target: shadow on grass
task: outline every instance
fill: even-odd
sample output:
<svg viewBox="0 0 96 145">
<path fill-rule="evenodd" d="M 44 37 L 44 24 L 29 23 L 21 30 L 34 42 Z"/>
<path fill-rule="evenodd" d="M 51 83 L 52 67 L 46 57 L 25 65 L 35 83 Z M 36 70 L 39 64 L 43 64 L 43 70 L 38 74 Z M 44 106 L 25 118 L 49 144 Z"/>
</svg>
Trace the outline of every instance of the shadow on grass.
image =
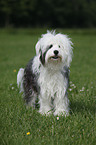
<svg viewBox="0 0 96 145">
<path fill-rule="evenodd" d="M 75 102 L 71 102 L 70 107 L 71 109 L 70 110 L 71 114 L 81 112 L 79 113 L 83 114 L 86 113 L 84 114 L 88 113 L 95 114 L 96 110 L 95 103 L 89 102 L 91 103 L 88 102 L 84 103 L 86 102 L 73 101 Z"/>
</svg>

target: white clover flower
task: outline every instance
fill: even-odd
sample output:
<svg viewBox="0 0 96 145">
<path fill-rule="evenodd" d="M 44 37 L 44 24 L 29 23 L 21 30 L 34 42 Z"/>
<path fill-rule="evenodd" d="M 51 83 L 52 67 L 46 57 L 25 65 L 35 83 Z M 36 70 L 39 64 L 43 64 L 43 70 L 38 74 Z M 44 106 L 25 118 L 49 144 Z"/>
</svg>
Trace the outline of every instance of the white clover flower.
<svg viewBox="0 0 96 145">
<path fill-rule="evenodd" d="M 72 81 L 70 81 L 70 84 L 72 84 Z"/>
<path fill-rule="evenodd" d="M 14 88 L 15 87 L 12 87 L 12 91 Z"/>
<path fill-rule="evenodd" d="M 74 137 L 74 135 L 71 136 Z"/>
<path fill-rule="evenodd" d="M 73 87 L 72 86 L 74 87 L 76 85 L 72 84 L 69 86 Z"/>
<path fill-rule="evenodd" d="M 81 88 L 80 92 L 83 92 L 85 88 L 83 86 L 82 89 Z"/>
<path fill-rule="evenodd" d="M 59 120 L 59 117 L 57 117 L 57 120 Z"/>
<path fill-rule="evenodd" d="M 82 87 L 82 91 L 83 90 L 86 88 Z"/>
<path fill-rule="evenodd" d="M 85 90 L 80 90 L 80 92 L 83 92 Z"/>
<path fill-rule="evenodd" d="M 69 90 L 70 91 L 72 91 L 71 87 Z"/>
</svg>

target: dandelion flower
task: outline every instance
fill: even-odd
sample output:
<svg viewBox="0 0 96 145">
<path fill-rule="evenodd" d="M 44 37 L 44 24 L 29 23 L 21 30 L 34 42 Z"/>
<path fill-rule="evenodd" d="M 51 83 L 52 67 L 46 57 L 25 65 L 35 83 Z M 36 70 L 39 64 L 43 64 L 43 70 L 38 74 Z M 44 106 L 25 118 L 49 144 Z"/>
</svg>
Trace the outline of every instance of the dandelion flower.
<svg viewBox="0 0 96 145">
<path fill-rule="evenodd" d="M 14 69 L 13 72 L 16 72 L 16 69 Z"/>
<path fill-rule="evenodd" d="M 30 132 L 27 132 L 27 135 L 30 135 Z"/>
</svg>

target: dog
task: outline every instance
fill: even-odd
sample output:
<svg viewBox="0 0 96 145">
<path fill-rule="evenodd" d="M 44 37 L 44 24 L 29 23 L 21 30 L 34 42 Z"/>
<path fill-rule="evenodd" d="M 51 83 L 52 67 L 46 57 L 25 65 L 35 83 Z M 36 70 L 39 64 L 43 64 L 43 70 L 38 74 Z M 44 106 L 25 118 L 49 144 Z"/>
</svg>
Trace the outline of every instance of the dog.
<svg viewBox="0 0 96 145">
<path fill-rule="evenodd" d="M 38 111 L 42 114 L 48 115 L 48 114 L 52 113 L 56 116 L 57 115 L 65 115 L 65 116 L 69 115 L 69 103 L 67 89 L 68 91 L 69 79 L 69 70 L 70 64 L 72 60 L 73 49 L 73 45 L 72 41 L 67 37 L 69 36 L 59 33 L 57 35 L 55 31 L 47 31 L 47 33 L 40 36 L 42 37 L 38 40 L 38 41 L 35 48 L 36 50 L 36 56 L 33 57 L 29 62 L 25 68 L 20 68 L 18 73 L 17 76 L 17 84 L 20 89 L 20 92 L 23 92 L 26 103 L 27 104 L 32 106 L 32 108 L 35 108 L 35 105 L 37 97 L 38 97 L 40 107 Z"/>
</svg>

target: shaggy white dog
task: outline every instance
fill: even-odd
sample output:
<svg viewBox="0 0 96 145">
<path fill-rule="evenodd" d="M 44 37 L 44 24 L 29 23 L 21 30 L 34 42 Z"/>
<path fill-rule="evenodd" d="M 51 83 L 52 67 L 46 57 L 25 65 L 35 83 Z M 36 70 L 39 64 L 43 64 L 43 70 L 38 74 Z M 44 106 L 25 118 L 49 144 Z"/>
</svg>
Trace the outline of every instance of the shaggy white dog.
<svg viewBox="0 0 96 145">
<path fill-rule="evenodd" d="M 35 103 L 38 96 L 40 107 L 39 112 L 42 114 L 49 114 L 52 112 L 56 115 L 60 115 L 64 114 L 65 116 L 68 115 L 69 111 L 69 101 L 67 97 L 67 92 L 69 80 L 69 70 L 70 64 L 72 60 L 72 43 L 70 39 L 65 35 L 61 34 L 56 34 L 55 31 L 51 32 L 48 31 L 47 34 L 42 35 L 36 45 L 36 56 L 32 59 L 30 61 L 26 67 L 25 69 L 21 68 L 18 73 L 17 78 L 17 83 L 19 88 L 20 86 L 20 92 L 24 92 L 24 98 L 27 104 L 29 104 L 33 107 L 35 107 Z"/>
</svg>

